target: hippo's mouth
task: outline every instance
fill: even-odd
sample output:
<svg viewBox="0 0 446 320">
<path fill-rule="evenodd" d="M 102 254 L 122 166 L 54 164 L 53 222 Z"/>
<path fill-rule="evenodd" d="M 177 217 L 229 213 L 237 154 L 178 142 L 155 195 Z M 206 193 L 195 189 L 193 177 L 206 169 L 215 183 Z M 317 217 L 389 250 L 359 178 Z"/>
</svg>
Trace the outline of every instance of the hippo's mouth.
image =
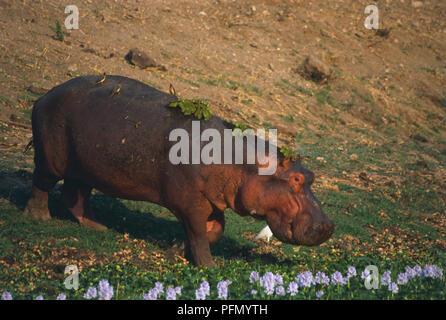
<svg viewBox="0 0 446 320">
<path fill-rule="evenodd" d="M 272 223 L 268 223 L 275 237 L 279 240 L 285 243 L 292 244 L 297 244 L 297 242 L 293 236 L 293 222 L 289 222 L 291 223 L 282 223 L 276 224 Z"/>
</svg>

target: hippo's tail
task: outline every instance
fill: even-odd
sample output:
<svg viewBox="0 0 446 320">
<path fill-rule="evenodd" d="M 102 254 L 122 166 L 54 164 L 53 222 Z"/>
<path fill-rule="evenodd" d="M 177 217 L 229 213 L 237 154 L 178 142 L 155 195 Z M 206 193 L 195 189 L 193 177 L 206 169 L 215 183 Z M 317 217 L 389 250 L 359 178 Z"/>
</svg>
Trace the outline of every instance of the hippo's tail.
<svg viewBox="0 0 446 320">
<path fill-rule="evenodd" d="M 31 138 L 31 139 L 28 143 L 24 149 L 23 153 L 25 153 L 30 149 L 33 147 L 33 138 Z"/>
</svg>

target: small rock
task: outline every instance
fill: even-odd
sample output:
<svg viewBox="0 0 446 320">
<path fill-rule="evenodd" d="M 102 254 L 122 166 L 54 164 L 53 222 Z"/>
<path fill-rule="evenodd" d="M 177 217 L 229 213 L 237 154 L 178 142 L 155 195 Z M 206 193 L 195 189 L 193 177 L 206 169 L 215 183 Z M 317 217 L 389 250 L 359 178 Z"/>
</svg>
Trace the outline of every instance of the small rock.
<svg viewBox="0 0 446 320">
<path fill-rule="evenodd" d="M 42 95 L 48 92 L 48 89 L 32 85 L 28 87 L 27 90 L 37 95 Z"/>
<path fill-rule="evenodd" d="M 412 1 L 412 3 L 411 3 L 413 8 L 419 8 L 423 6 L 423 2 L 421 1 Z"/>
<path fill-rule="evenodd" d="M 415 134 L 410 136 L 411 138 L 420 142 L 421 142 L 425 143 L 429 141 L 423 136 L 419 134 Z"/>
<path fill-rule="evenodd" d="M 303 65 L 303 71 L 305 75 L 306 75 L 314 81 L 323 83 L 327 81 L 331 76 L 332 75 L 332 71 L 330 67 L 325 63 L 312 55 L 310 55 L 304 60 Z"/>
<path fill-rule="evenodd" d="M 358 177 L 362 180 L 367 182 L 371 181 L 370 180 L 366 172 L 361 172 Z"/>
<path fill-rule="evenodd" d="M 384 29 L 378 29 L 376 32 L 377 35 L 384 38 L 388 38 L 390 34 L 391 29 L 390 28 L 386 28 Z"/>
<path fill-rule="evenodd" d="M 136 48 L 132 49 L 131 49 L 125 57 L 130 63 L 143 69 L 145 69 L 151 67 L 157 67 L 158 65 L 156 62 L 145 53 L 140 50 Z"/>
<path fill-rule="evenodd" d="M 76 65 L 70 65 L 67 70 L 72 73 L 72 72 L 76 72 L 78 69 Z"/>
</svg>

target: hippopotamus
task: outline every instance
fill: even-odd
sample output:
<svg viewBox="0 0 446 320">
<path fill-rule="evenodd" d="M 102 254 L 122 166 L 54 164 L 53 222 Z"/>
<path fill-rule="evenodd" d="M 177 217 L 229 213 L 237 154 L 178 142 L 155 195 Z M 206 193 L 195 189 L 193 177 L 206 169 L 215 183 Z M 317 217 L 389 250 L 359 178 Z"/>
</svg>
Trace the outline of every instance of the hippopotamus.
<svg viewBox="0 0 446 320">
<path fill-rule="evenodd" d="M 48 208 L 48 193 L 58 181 L 64 180 L 62 191 L 62 202 L 81 225 L 101 230 L 107 228 L 96 220 L 89 204 L 89 197 L 93 188 L 113 197 L 155 203 L 170 210 L 184 227 L 187 237 L 185 244 L 185 256 L 197 266 L 214 266 L 209 246 L 222 236 L 225 226 L 224 211 L 229 208 L 243 216 L 251 215 L 256 218 L 265 220 L 276 238 L 285 243 L 311 246 L 320 244 L 329 239 L 334 230 L 334 224 L 323 211 L 311 188 L 315 175 L 298 161 L 293 161 L 279 153 L 270 161 L 276 161 L 277 169 L 272 175 L 259 175 L 257 169 L 260 163 L 248 164 L 172 164 L 167 155 L 174 142 L 169 140 L 171 130 L 183 128 L 190 133 L 193 121 L 200 121 L 201 129 L 212 128 L 220 131 L 234 126 L 213 114 L 208 121 L 185 115 L 177 108 L 168 108 L 169 104 L 179 100 L 174 94 L 165 93 L 136 80 L 120 76 L 105 75 L 101 76 L 91 75 L 74 78 L 55 87 L 35 102 L 32 112 L 32 125 L 35 166 L 31 194 L 24 213 L 39 219 L 50 219 Z"/>
</svg>

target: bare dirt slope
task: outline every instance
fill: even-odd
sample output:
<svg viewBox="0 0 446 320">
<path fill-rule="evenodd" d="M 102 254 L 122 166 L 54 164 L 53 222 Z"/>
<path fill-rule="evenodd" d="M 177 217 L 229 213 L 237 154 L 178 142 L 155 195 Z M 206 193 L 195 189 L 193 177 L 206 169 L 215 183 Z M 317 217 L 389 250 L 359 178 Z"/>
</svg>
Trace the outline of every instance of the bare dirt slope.
<svg viewBox="0 0 446 320">
<path fill-rule="evenodd" d="M 310 130 L 320 136 L 337 136 L 374 145 L 381 145 L 394 138 L 401 144 L 413 137 L 440 150 L 445 150 L 446 84 L 446 1 L 374 1 L 380 10 L 380 32 L 366 29 L 364 9 L 370 1 L 345 0 L 329 1 L 280 0 L 224 1 L 184 1 L 162 0 L 96 1 L 86 0 L 66 1 L 16 1 L 0 0 L 0 120 L 2 124 L 0 147 L 3 151 L 22 150 L 30 138 L 29 118 L 33 100 L 48 89 L 78 75 L 108 73 L 132 77 L 166 91 L 171 83 L 182 97 L 209 98 L 214 113 L 234 121 L 246 122 L 255 127 L 274 127 L 279 129 L 280 143 L 296 148 L 294 137 L 303 130 Z M 320 84 L 302 76 L 297 70 L 308 54 L 314 54 L 333 69 L 333 77 L 326 83 Z M 63 9 L 70 4 L 78 5 L 80 15 L 80 29 L 68 31 L 64 41 L 58 41 L 52 28 L 58 20 L 63 26 L 66 16 Z M 168 70 L 153 68 L 143 70 L 128 63 L 124 57 L 133 47 L 140 48 Z M 31 158 L 29 154 L 24 160 L 30 164 Z"/>
</svg>

